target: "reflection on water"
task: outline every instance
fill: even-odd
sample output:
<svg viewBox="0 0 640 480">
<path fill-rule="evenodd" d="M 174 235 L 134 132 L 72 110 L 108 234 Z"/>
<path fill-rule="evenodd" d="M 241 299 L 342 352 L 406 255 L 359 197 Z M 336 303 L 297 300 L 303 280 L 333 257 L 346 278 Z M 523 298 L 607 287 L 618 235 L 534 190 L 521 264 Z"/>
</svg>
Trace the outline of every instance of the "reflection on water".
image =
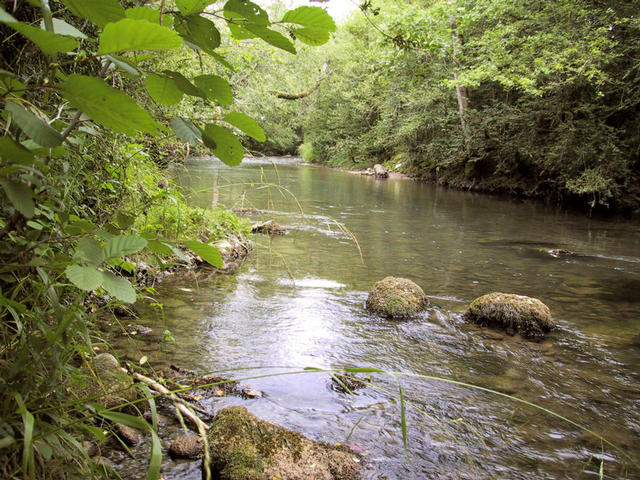
<svg viewBox="0 0 640 480">
<path fill-rule="evenodd" d="M 256 218 L 277 220 L 291 232 L 283 237 L 256 236 L 256 251 L 237 277 L 217 277 L 207 284 L 160 285 L 158 299 L 164 303 L 164 319 L 154 308 L 145 308 L 141 322 L 160 330 L 170 329 L 178 343 L 147 344 L 137 340 L 132 356 L 144 352 L 158 365 L 173 363 L 206 372 L 233 368 L 235 377 L 281 372 L 284 368 L 366 366 L 475 384 L 539 404 L 599 432 L 637 461 L 640 453 L 640 349 L 631 339 L 640 333 L 640 225 L 616 221 L 600 221 L 527 203 L 521 203 L 394 179 L 384 181 L 318 168 L 297 166 L 287 159 L 253 159 L 231 170 L 210 159 L 200 159 L 175 172 L 178 180 L 191 194 L 192 202 L 205 207 L 218 202 L 231 208 L 252 207 L 267 211 Z M 250 385 L 266 392 L 265 398 L 247 401 L 234 398 L 219 399 L 213 408 L 241 402 L 259 416 L 297 430 L 313 438 L 334 442 L 350 441 L 367 451 L 367 479 L 473 478 L 598 478 L 602 460 L 605 478 L 640 478 L 621 454 L 569 424 L 543 412 L 496 395 L 433 379 L 374 374 L 375 387 L 351 396 L 330 390 L 328 376 L 308 371 L 297 375 L 252 380 Z M 540 344 L 463 323 L 459 314 L 470 300 L 489 291 L 505 291 L 538 297 L 548 304 L 560 328 Z M 420 318 L 396 323 L 367 315 L 363 308 L 369 286 L 386 275 L 405 276 L 421 285 L 433 303 Z M 401 382 L 411 408 L 407 409 L 409 462 L 403 452 L 397 382 Z M 197 469 L 175 469 L 166 478 L 200 478 Z M 255 372 L 238 370 L 248 366 L 264 368 Z M 357 238 L 364 262 L 351 235 Z M 550 249 L 568 251 L 551 255 Z"/>
</svg>

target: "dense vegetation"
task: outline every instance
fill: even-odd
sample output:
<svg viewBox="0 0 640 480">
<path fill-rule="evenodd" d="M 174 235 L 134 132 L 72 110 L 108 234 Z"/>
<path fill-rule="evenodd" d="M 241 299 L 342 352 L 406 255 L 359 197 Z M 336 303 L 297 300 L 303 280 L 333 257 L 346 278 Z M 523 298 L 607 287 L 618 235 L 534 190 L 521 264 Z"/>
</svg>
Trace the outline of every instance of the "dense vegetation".
<svg viewBox="0 0 640 480">
<path fill-rule="evenodd" d="M 1 54 L 0 59 L 0 260 L 0 474 L 2 478 L 111 476 L 107 469 L 91 463 L 81 442 L 85 438 L 105 439 L 99 420 L 115 417 L 79 393 L 91 374 L 89 363 L 94 351 L 105 346 L 96 325 L 99 316 L 155 292 L 135 282 L 141 261 L 157 270 L 188 264 L 191 253 L 218 267 L 222 257 L 211 243 L 226 236 L 247 233 L 247 224 L 225 210 L 190 208 L 180 190 L 167 179 L 165 165 L 194 153 L 213 153 L 229 165 L 238 165 L 247 152 L 276 154 L 301 152 L 310 161 L 341 167 L 363 167 L 382 162 L 394 170 L 460 187 L 571 199 L 593 206 L 640 208 L 640 22 L 635 1 L 529 0 L 388 1 L 362 2 L 360 11 L 340 31 L 321 7 L 288 8 L 276 1 L 270 14 L 248 0 L 5 0 L 0 3 Z M 159 445 L 155 436 L 149 478 L 158 477 Z"/>
<path fill-rule="evenodd" d="M 304 142 L 300 151 L 309 161 L 348 168 L 384 163 L 387 167 L 421 178 L 459 187 L 547 198 L 594 207 L 637 211 L 640 206 L 640 22 L 637 1 L 530 0 L 519 2 L 504 0 L 472 0 L 415 2 L 365 1 L 357 12 L 327 46 L 306 53 L 294 63 L 271 58 L 267 63 L 288 69 L 289 74 L 272 79 L 259 76 L 239 93 L 241 98 L 252 99 L 257 89 L 299 92 L 321 80 L 317 91 L 295 102 L 263 94 L 253 110 L 265 116 L 264 127 L 277 132 L 269 146 L 290 154 L 294 143 Z M 328 61 L 330 75 L 321 75 L 320 68 Z"/>
<path fill-rule="evenodd" d="M 283 12 L 273 24 L 265 10 L 246 0 L 208 1 L 29 0 L 0 2 L 1 58 L 0 62 L 0 159 L 0 260 L 0 478 L 89 478 L 98 474 L 110 479 L 109 469 L 91 462 L 81 440 L 105 440 L 104 427 L 97 419 L 114 419 L 114 413 L 95 403 L 100 398 L 87 394 L 85 386 L 94 375 L 90 363 L 94 351 L 106 348 L 96 324 L 99 317 L 154 291 L 136 282 L 141 264 L 148 272 L 189 264 L 194 254 L 216 267 L 222 267 L 222 256 L 211 243 L 224 236 L 248 233 L 247 224 L 225 210 L 192 208 L 185 203 L 182 192 L 170 182 L 162 168 L 170 161 L 185 157 L 191 148 L 212 152 L 228 165 L 238 165 L 246 152 L 241 142 L 245 136 L 264 142 L 264 132 L 254 119 L 236 110 L 228 77 L 234 66 L 224 57 L 233 53 L 241 40 L 255 38 L 295 54 L 297 40 L 313 45 L 326 43 L 336 24 L 320 7 L 304 7 Z M 160 443 L 155 433 L 148 478 L 159 477 Z M 152 431 L 151 427 L 139 418 L 121 414 L 116 419 Z M 197 66 L 192 72 L 181 65 L 189 63 Z"/>
</svg>

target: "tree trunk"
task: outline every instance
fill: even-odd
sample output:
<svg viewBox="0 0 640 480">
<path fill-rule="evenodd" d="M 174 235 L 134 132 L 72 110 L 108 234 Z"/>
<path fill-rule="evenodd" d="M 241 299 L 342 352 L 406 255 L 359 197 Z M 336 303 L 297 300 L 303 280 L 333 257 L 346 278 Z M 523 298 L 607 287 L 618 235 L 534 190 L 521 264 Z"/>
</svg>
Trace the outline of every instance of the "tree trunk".
<svg viewBox="0 0 640 480">
<path fill-rule="evenodd" d="M 465 111 L 469 104 L 468 95 L 468 91 L 466 87 L 460 85 L 458 81 L 459 75 L 458 70 L 462 65 L 458 58 L 457 53 L 458 51 L 457 46 L 463 44 L 463 39 L 457 34 L 457 26 L 454 15 L 449 17 L 452 39 L 452 55 L 455 66 L 453 75 L 456 85 L 456 93 L 458 104 L 466 151 L 469 153 L 471 141 L 469 128 L 465 116 Z"/>
</svg>

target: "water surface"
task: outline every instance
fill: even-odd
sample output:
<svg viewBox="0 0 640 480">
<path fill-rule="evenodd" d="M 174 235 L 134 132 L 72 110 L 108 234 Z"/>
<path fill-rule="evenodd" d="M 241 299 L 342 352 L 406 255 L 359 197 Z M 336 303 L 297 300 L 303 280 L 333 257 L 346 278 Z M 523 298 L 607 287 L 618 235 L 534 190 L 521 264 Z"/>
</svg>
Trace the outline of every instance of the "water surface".
<svg viewBox="0 0 640 480">
<path fill-rule="evenodd" d="M 170 329 L 177 344 L 136 344 L 134 355 L 146 353 L 156 365 L 176 364 L 203 372 L 232 369 L 231 376 L 241 378 L 307 367 L 338 368 L 346 365 L 450 379 L 493 389 L 544 406 L 603 435 L 636 461 L 640 461 L 640 340 L 633 338 L 640 335 L 640 225 L 619 220 L 598 220 L 534 204 L 451 190 L 401 179 L 380 180 L 322 168 L 299 166 L 290 159 L 253 159 L 231 170 L 213 159 L 199 159 L 176 171 L 176 178 L 190 193 L 191 202 L 205 208 L 218 203 L 231 208 L 254 207 L 265 211 L 253 220 L 275 219 L 291 232 L 283 237 L 255 236 L 255 252 L 236 276 L 220 276 L 206 283 L 160 284 L 156 298 L 164 304 L 164 317 L 155 308 L 144 308 L 140 322 L 159 330 Z M 366 479 L 456 479 L 476 478 L 517 479 L 598 478 L 602 463 L 605 478 L 640 478 L 638 473 L 621 454 L 570 424 L 535 409 L 496 395 L 446 382 L 412 376 L 372 375 L 376 388 L 367 388 L 352 396 L 332 390 L 327 374 L 308 373 L 251 380 L 245 383 L 265 392 L 265 397 L 248 401 L 233 397 L 217 400 L 212 409 L 240 403 L 259 416 L 319 440 L 349 443 L 366 452 Z M 548 305 L 560 328 L 540 344 L 465 324 L 460 314 L 471 299 L 494 290 L 538 297 Z M 427 312 L 412 320 L 390 321 L 368 315 L 363 308 L 370 285 L 388 275 L 410 278 L 421 286 L 433 302 Z M 165 478 L 200 479 L 198 468 L 168 462 L 163 471 Z M 403 450 L 398 382 L 402 385 L 407 404 L 408 452 Z"/>
</svg>

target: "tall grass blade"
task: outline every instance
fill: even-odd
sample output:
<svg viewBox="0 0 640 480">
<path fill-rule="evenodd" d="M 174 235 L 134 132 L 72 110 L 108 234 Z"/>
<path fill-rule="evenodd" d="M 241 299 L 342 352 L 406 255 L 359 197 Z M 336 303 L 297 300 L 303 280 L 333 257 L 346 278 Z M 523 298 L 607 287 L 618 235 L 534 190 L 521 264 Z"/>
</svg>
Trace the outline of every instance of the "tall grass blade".
<svg viewBox="0 0 640 480">
<path fill-rule="evenodd" d="M 155 430 L 151 430 L 152 438 L 152 445 L 149 465 L 147 469 L 147 473 L 146 480 L 156 480 L 159 478 L 160 474 L 162 458 L 162 446 L 159 438 Z"/>
</svg>

